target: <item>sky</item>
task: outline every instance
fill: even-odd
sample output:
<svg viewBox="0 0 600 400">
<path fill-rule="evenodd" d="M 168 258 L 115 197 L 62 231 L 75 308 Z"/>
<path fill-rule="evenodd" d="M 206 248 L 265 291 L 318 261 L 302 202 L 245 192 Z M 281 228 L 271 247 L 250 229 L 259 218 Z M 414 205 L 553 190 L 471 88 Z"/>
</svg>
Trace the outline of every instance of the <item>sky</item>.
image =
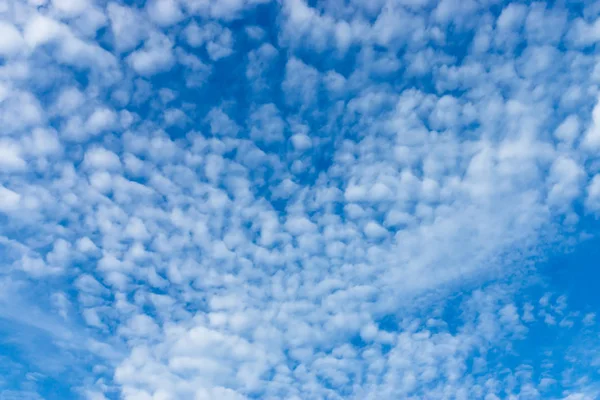
<svg viewBox="0 0 600 400">
<path fill-rule="evenodd" d="M 600 3 L 591 0 L 547 1 L 455 0 L 159 0 L 0 0 L 0 400 L 250 400 L 527 399 L 600 400 L 600 339 L 598 283 L 600 279 Z"/>
</svg>

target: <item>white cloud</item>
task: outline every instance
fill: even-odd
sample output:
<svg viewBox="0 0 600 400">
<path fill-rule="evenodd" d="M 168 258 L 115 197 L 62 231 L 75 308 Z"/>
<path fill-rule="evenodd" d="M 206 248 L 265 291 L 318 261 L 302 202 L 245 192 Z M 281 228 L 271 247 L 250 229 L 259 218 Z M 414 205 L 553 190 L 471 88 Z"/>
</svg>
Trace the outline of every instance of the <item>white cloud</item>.
<svg viewBox="0 0 600 400">
<path fill-rule="evenodd" d="M 152 33 L 149 38 L 144 44 L 143 48 L 136 51 L 129 55 L 127 59 L 130 66 L 139 74 L 145 76 L 150 76 L 160 72 L 164 72 L 171 68 L 174 62 L 174 57 L 172 53 L 172 49 L 173 45 L 170 39 L 165 35 L 158 33 Z"/>
<path fill-rule="evenodd" d="M 75 16 L 80 14 L 86 10 L 90 5 L 87 0 L 52 0 L 52 5 L 59 11 L 69 16 Z"/>
<path fill-rule="evenodd" d="M 251 114 L 250 119 L 251 127 L 250 134 L 251 138 L 259 142 L 267 142 L 265 143 L 279 142 L 283 141 L 285 125 L 280 116 L 279 111 L 273 103 L 271 103 L 262 105 L 255 111 Z"/>
<path fill-rule="evenodd" d="M 587 209 L 593 212 L 597 212 L 600 211 L 600 174 L 596 174 L 592 179 L 587 188 L 587 197 L 585 202 Z"/>
<path fill-rule="evenodd" d="M 576 115 L 570 115 L 558 126 L 554 133 L 557 138 L 569 144 L 572 144 L 580 134 L 580 121 Z"/>
<path fill-rule="evenodd" d="M 501 31 L 513 30 L 518 30 L 522 25 L 525 20 L 527 13 L 527 6 L 520 4 L 508 4 L 502 11 L 496 22 L 497 29 Z"/>
<path fill-rule="evenodd" d="M 28 92 L 13 90 L 7 90 L 5 98 L 1 100 L 0 115 L 0 122 L 3 127 L 3 133 L 7 134 L 37 125 L 43 121 L 44 117 L 44 112 L 37 98 L 32 94 Z"/>
<path fill-rule="evenodd" d="M 582 321 L 584 325 L 589 326 L 594 325 L 595 323 L 596 314 L 594 313 L 589 313 L 585 315 Z"/>
<path fill-rule="evenodd" d="M 215 23 L 210 23 L 200 26 L 195 23 L 191 23 L 185 28 L 184 33 L 186 40 L 190 46 L 195 47 L 205 46 L 207 52 L 211 60 L 215 61 L 227 57 L 233 53 L 233 38 L 231 30 Z"/>
<path fill-rule="evenodd" d="M 0 186 L 0 211 L 6 213 L 17 210 L 21 204 L 21 195 L 18 193 L 7 188 L 3 186 Z"/>
<path fill-rule="evenodd" d="M 550 182 L 550 191 L 548 195 L 549 204 L 561 207 L 568 206 L 579 195 L 581 183 L 584 177 L 584 170 L 572 159 L 564 157 L 559 157 L 552 164 L 549 178 Z"/>
<path fill-rule="evenodd" d="M 28 45 L 32 47 L 36 47 L 49 42 L 57 38 L 63 31 L 63 27 L 57 22 L 47 17 L 40 15 L 35 15 L 28 23 L 25 27 L 24 36 Z"/>
<path fill-rule="evenodd" d="M 210 125 L 210 129 L 213 134 L 218 135 L 232 136 L 236 136 L 239 131 L 239 128 L 236 124 L 222 109 L 218 108 L 214 108 L 209 111 L 206 117 Z"/>
<path fill-rule="evenodd" d="M 51 266 L 46 263 L 42 258 L 36 257 L 31 257 L 25 254 L 20 260 L 16 262 L 17 267 L 22 270 L 29 275 L 35 278 L 41 278 L 61 273 L 63 269 L 59 266 Z"/>
<path fill-rule="evenodd" d="M 84 94 L 80 92 L 77 88 L 73 87 L 67 87 L 62 89 L 57 98 L 54 107 L 57 113 L 61 115 L 68 115 L 72 113 L 85 103 L 85 98 Z"/>
<path fill-rule="evenodd" d="M 286 102 L 292 105 L 298 104 L 305 107 L 311 105 L 316 101 L 317 91 L 319 84 L 320 77 L 319 73 L 314 67 L 307 65 L 297 58 L 290 58 L 286 64 L 285 79 L 282 84 L 282 88 L 286 96 Z"/>
<path fill-rule="evenodd" d="M 60 141 L 56 132 L 49 129 L 37 128 L 32 131 L 31 136 L 24 139 L 24 147 L 27 152 L 40 156 L 50 156 L 61 152 L 62 148 Z"/>
<path fill-rule="evenodd" d="M 0 171 L 7 172 L 22 170 L 26 169 L 26 163 L 22 156 L 22 149 L 19 143 L 15 141 L 8 139 L 0 139 Z"/>
<path fill-rule="evenodd" d="M 96 134 L 111 128 L 115 124 L 117 117 L 114 111 L 105 107 L 101 107 L 94 110 L 85 122 L 85 126 L 86 130 L 92 134 Z"/>
<path fill-rule="evenodd" d="M 372 221 L 369 221 L 365 226 L 364 231 L 366 235 L 370 238 L 377 238 L 384 237 L 388 234 L 387 230 L 377 223 Z"/>
<path fill-rule="evenodd" d="M 137 240 L 144 240 L 148 238 L 149 234 L 143 221 L 136 217 L 132 217 L 128 223 L 125 229 L 125 234 Z"/>
<path fill-rule="evenodd" d="M 592 151 L 597 150 L 600 146 L 600 100 L 598 100 L 592 111 L 592 120 L 587 130 L 584 135 L 581 145 L 584 149 Z"/>
<path fill-rule="evenodd" d="M 305 217 L 289 217 L 285 223 L 286 229 L 291 233 L 295 235 L 300 235 L 306 233 L 312 232 L 316 230 L 315 224 Z"/>
<path fill-rule="evenodd" d="M 116 49 L 122 51 L 130 50 L 137 46 L 149 33 L 146 22 L 136 10 L 129 7 L 122 6 L 114 2 L 110 2 L 107 6 L 107 13 L 111 23 L 110 25 Z"/>
<path fill-rule="evenodd" d="M 159 25 L 166 26 L 172 25 L 180 21 L 184 16 L 176 0 L 152 0 L 147 4 L 146 8 L 151 20 Z"/>
<path fill-rule="evenodd" d="M 86 152 L 83 163 L 88 167 L 95 169 L 105 170 L 118 169 L 121 167 L 121 163 L 119 157 L 113 152 L 103 148 L 97 147 L 92 148 Z"/>
<path fill-rule="evenodd" d="M 232 34 L 229 29 L 225 29 L 216 37 L 205 45 L 210 58 L 214 61 L 227 57 L 233 53 L 233 43 Z"/>
<path fill-rule="evenodd" d="M 97 250 L 97 246 L 87 237 L 83 237 L 83 238 L 78 239 L 76 245 L 78 250 L 84 253 L 92 252 Z"/>
<path fill-rule="evenodd" d="M 296 149 L 301 151 L 306 150 L 312 147 L 312 143 L 310 137 L 304 134 L 295 134 L 289 139 L 291 140 L 294 147 Z"/>
<path fill-rule="evenodd" d="M 148 316 L 144 314 L 138 314 L 129 319 L 125 325 L 121 327 L 120 332 L 122 335 L 131 336 L 138 336 L 147 337 L 157 335 L 159 328 L 156 324 L 153 319 Z"/>
<path fill-rule="evenodd" d="M 600 40 L 600 19 L 596 19 L 596 20 L 590 23 L 587 22 L 583 19 L 579 18 L 574 21 L 568 34 L 569 39 L 577 46 L 589 46 Z"/>
<path fill-rule="evenodd" d="M 3 20 L 0 24 L 0 55 L 5 56 L 10 56 L 18 53 L 24 50 L 25 43 L 22 35 L 20 31 L 13 25 Z"/>
</svg>

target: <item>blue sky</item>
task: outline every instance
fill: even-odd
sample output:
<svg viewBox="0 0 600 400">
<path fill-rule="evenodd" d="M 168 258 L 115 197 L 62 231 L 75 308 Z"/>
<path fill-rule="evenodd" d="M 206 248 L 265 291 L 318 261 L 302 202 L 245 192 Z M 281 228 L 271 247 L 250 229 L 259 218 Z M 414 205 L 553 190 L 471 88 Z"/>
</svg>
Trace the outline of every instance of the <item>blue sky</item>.
<svg viewBox="0 0 600 400">
<path fill-rule="evenodd" d="M 592 400 L 600 398 L 600 327 L 597 322 L 600 194 L 600 57 L 600 6 L 594 1 L 408 0 L 344 1 L 270 0 L 161 0 L 127 2 L 84 0 L 8 0 L 0 4 L 0 399 L 168 400 L 319 399 L 535 399 Z"/>
</svg>

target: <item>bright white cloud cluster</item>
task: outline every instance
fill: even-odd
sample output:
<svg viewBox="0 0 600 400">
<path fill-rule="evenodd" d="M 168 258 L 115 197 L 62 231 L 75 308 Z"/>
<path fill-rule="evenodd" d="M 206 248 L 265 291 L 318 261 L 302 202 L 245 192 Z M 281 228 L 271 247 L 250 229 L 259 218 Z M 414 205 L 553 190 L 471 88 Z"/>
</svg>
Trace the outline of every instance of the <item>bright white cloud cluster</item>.
<svg viewBox="0 0 600 400">
<path fill-rule="evenodd" d="M 0 355 L 6 341 L 7 378 L 0 380 L 0 398 L 175 399 L 595 399 L 600 391 L 594 380 L 597 356 L 582 357 L 577 346 L 553 352 L 520 348 L 542 330 L 551 336 L 569 332 L 586 339 L 597 332 L 595 313 L 569 309 L 566 296 L 539 293 L 534 263 L 557 245 L 585 237 L 582 221 L 600 214 L 600 104 L 598 56 L 598 8 L 590 1 L 577 5 L 483 1 L 424 0 L 323 2 L 242 0 L 157 0 L 142 4 L 62 0 L 1 3 L 0 21 L 0 321 L 8 323 L 0 331 Z M 580 366 L 564 366 L 567 357 L 577 358 Z"/>
</svg>

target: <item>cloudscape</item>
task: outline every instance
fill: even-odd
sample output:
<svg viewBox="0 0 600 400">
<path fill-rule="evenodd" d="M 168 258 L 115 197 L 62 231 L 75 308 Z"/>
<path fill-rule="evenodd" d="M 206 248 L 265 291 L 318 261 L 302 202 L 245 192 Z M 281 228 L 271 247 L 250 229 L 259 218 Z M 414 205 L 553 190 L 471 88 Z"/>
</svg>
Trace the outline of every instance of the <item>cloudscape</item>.
<svg viewBox="0 0 600 400">
<path fill-rule="evenodd" d="M 600 400 L 600 327 L 598 323 L 600 272 L 600 5 L 597 1 L 401 0 L 0 0 L 0 400 L 244 400 L 548 399 Z"/>
</svg>

